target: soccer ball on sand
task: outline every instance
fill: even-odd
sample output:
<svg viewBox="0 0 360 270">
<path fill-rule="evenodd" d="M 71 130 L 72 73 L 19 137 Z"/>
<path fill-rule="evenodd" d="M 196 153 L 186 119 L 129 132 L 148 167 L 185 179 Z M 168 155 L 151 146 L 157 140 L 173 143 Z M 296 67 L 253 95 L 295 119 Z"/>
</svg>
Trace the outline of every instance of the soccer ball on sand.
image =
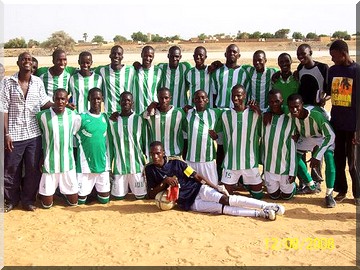
<svg viewBox="0 0 360 270">
<path fill-rule="evenodd" d="M 167 194 L 168 190 L 162 190 L 164 191 L 160 191 L 155 197 L 155 201 L 156 205 L 159 209 L 166 211 L 164 210 L 169 210 L 173 208 L 175 206 L 175 202 L 173 201 L 169 201 L 167 198 Z"/>
</svg>

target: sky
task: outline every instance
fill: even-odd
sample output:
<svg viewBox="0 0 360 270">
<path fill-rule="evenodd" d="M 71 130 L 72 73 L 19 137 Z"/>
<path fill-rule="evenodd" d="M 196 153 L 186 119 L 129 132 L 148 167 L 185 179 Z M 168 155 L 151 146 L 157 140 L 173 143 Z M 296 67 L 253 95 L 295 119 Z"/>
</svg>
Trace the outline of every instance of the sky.
<svg viewBox="0 0 360 270">
<path fill-rule="evenodd" d="M 325 1 L 303 0 L 299 1 L 287 0 L 276 1 L 256 0 L 246 1 L 234 0 L 230 1 L 218 0 L 183 0 L 179 1 L 163 0 L 126 0 L 61 0 L 32 0 L 30 5 L 26 0 L 0 0 L 3 4 L 3 23 L 4 27 L 0 32 L 1 39 L 6 42 L 10 39 L 23 37 L 26 41 L 33 39 L 41 42 L 47 40 L 53 32 L 63 30 L 75 40 L 83 40 L 83 33 L 87 33 L 89 41 L 96 35 L 102 35 L 106 41 L 110 41 L 117 35 L 121 35 L 129 39 L 134 32 L 158 34 L 163 37 L 178 35 L 185 40 L 203 33 L 209 35 L 222 33 L 236 35 L 238 31 L 252 33 L 256 31 L 274 33 L 280 29 L 290 29 L 290 36 L 295 32 L 300 32 L 305 35 L 310 32 L 329 35 L 336 31 L 347 31 L 350 35 L 356 32 L 356 0 L 329 0 Z"/>
</svg>

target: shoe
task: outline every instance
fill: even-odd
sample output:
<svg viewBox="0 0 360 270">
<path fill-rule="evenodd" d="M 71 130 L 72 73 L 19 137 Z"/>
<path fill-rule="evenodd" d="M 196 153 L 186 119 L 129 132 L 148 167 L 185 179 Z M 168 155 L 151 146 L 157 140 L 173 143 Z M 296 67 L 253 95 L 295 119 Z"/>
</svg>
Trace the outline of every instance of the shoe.
<svg viewBox="0 0 360 270">
<path fill-rule="evenodd" d="M 25 205 L 24 204 L 23 209 L 27 211 L 32 211 L 32 212 L 36 210 L 36 206 L 35 206 L 31 204 L 27 204 L 29 205 Z"/>
<path fill-rule="evenodd" d="M 276 218 L 276 214 L 274 210 L 261 209 L 259 215 L 259 216 L 269 220 L 274 221 Z"/>
<path fill-rule="evenodd" d="M 267 210 L 273 210 L 276 214 L 277 215 L 283 215 L 285 212 L 285 207 L 283 205 L 277 204 L 269 204 L 267 205 L 262 209 Z"/>
<path fill-rule="evenodd" d="M 15 207 L 15 205 L 10 203 L 8 203 L 4 205 L 4 212 L 7 213 L 14 209 Z"/>
<path fill-rule="evenodd" d="M 303 187 L 305 188 L 297 189 L 296 195 L 297 194 L 316 194 L 321 192 L 321 190 L 316 184 L 315 187 L 313 189 L 308 186 Z"/>
<path fill-rule="evenodd" d="M 356 206 L 360 206 L 360 198 L 354 198 L 354 201 Z"/>
<path fill-rule="evenodd" d="M 325 197 L 326 205 L 329 208 L 334 208 L 336 205 L 336 203 L 332 195 L 332 193 L 331 193 Z"/>
<path fill-rule="evenodd" d="M 346 198 L 346 193 L 339 193 L 334 197 L 336 198 L 334 198 L 336 202 L 343 202 Z"/>
</svg>

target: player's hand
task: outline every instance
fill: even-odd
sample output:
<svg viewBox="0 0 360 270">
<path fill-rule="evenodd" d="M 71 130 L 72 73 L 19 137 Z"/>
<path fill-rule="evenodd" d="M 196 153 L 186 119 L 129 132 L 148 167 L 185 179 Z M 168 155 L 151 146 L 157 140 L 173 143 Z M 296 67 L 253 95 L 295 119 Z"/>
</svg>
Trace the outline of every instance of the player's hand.
<svg viewBox="0 0 360 270">
<path fill-rule="evenodd" d="M 73 103 L 68 103 L 66 107 L 72 110 L 75 110 L 76 109 L 76 105 Z"/>
<path fill-rule="evenodd" d="M 264 112 L 263 115 L 263 123 L 265 126 L 271 123 L 272 117 L 272 113 L 270 112 Z"/>
<path fill-rule="evenodd" d="M 279 79 L 281 74 L 280 71 L 276 71 L 278 72 L 274 73 L 271 79 L 274 84 L 278 79 Z"/>
<path fill-rule="evenodd" d="M 309 161 L 310 163 L 310 168 L 315 168 L 320 166 L 320 160 L 318 160 L 313 157 L 312 158 L 311 157 Z"/>
<path fill-rule="evenodd" d="M 110 115 L 109 119 L 112 121 L 117 121 L 118 116 L 119 118 L 120 113 L 118 112 L 114 112 Z"/>
<path fill-rule="evenodd" d="M 289 176 L 288 179 L 288 183 L 290 184 L 294 182 L 295 182 L 296 177 L 294 176 Z"/>
<path fill-rule="evenodd" d="M 295 80 L 299 81 L 299 74 L 297 70 L 296 69 L 293 73 L 293 76 Z"/>
<path fill-rule="evenodd" d="M 147 111 L 150 116 L 151 116 L 155 114 L 155 110 L 157 107 L 159 103 L 154 101 L 147 107 Z"/>
<path fill-rule="evenodd" d="M 133 68 L 134 66 L 135 70 L 139 70 L 142 66 L 140 62 L 136 61 L 133 63 Z"/>
<path fill-rule="evenodd" d="M 5 135 L 4 140 L 4 146 L 5 150 L 9 151 L 7 152 L 12 152 L 12 151 L 14 148 L 11 136 L 9 135 Z"/>
<path fill-rule="evenodd" d="M 295 143 L 298 142 L 299 138 L 300 138 L 300 134 L 296 134 L 292 136 L 292 140 L 293 139 Z"/>
<path fill-rule="evenodd" d="M 217 133 L 213 130 L 209 130 L 209 136 L 214 140 L 218 139 L 218 137 Z"/>
<path fill-rule="evenodd" d="M 171 176 L 173 177 L 166 177 L 163 182 L 164 183 L 169 185 L 170 186 L 174 186 L 178 185 L 179 181 L 178 183 L 178 178 L 175 176 Z"/>
<path fill-rule="evenodd" d="M 261 115 L 261 111 L 259 106 L 256 102 L 255 100 L 250 100 L 248 103 L 249 108 L 254 111 L 258 114 Z"/>
<path fill-rule="evenodd" d="M 223 62 L 222 64 L 221 62 L 217 60 L 213 62 L 208 66 L 208 73 L 210 74 L 217 70 L 219 68 L 223 66 Z"/>
<path fill-rule="evenodd" d="M 193 108 L 193 106 L 189 105 L 187 105 L 182 108 L 185 113 L 187 114 L 189 110 Z"/>
<path fill-rule="evenodd" d="M 224 185 L 217 185 L 216 188 L 219 192 L 227 196 L 230 196 L 229 192 L 227 190 Z"/>
</svg>

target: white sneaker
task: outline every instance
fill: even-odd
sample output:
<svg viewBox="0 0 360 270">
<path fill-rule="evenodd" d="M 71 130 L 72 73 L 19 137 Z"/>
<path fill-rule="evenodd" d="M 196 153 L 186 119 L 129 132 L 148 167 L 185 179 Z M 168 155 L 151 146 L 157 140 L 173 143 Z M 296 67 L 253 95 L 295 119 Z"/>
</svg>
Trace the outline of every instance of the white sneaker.
<svg viewBox="0 0 360 270">
<path fill-rule="evenodd" d="M 274 212 L 278 215 L 284 215 L 285 211 L 285 207 L 283 205 L 277 204 L 269 204 L 267 205 L 262 209 L 267 210 L 271 210 L 276 211 Z"/>
<path fill-rule="evenodd" d="M 262 209 L 261 209 L 259 213 L 259 216 L 264 218 L 267 219 L 274 221 L 276 218 L 276 214 L 274 210 Z"/>
</svg>

